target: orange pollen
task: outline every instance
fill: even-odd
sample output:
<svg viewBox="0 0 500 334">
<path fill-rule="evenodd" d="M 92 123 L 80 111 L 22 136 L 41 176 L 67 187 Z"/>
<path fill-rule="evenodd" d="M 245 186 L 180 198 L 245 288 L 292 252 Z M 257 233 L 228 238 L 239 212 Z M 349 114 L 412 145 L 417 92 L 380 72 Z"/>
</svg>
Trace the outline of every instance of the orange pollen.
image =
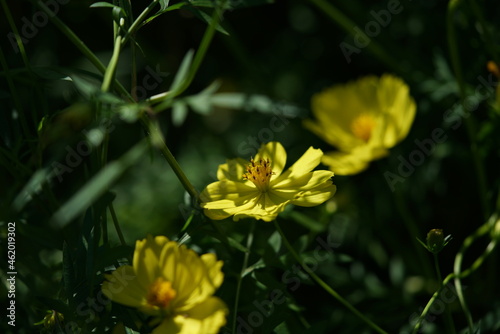
<svg viewBox="0 0 500 334">
<path fill-rule="evenodd" d="M 373 130 L 375 126 L 375 119 L 371 115 L 367 114 L 361 114 L 352 121 L 351 126 L 352 133 L 358 138 L 366 142 L 370 139 Z"/>
<path fill-rule="evenodd" d="M 247 172 L 243 175 L 243 179 L 252 181 L 260 191 L 265 192 L 268 190 L 271 176 L 274 174 L 271 169 L 270 159 L 265 160 L 261 159 L 256 163 L 252 157 L 249 164 L 246 168 Z"/>
<path fill-rule="evenodd" d="M 156 306 L 162 308 L 167 308 L 172 300 L 176 297 L 176 291 L 172 287 L 171 282 L 167 281 L 160 277 L 158 278 L 150 285 L 147 297 L 147 301 L 149 305 Z"/>
<path fill-rule="evenodd" d="M 487 67 L 488 71 L 495 75 L 498 78 L 500 78 L 500 71 L 498 65 L 493 61 L 488 61 L 487 63 Z"/>
</svg>

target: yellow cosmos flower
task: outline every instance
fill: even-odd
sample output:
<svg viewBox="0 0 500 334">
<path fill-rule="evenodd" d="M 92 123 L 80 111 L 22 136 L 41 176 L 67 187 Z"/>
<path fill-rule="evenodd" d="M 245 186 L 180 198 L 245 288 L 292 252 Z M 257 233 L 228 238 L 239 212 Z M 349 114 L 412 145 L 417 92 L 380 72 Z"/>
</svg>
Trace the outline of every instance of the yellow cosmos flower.
<svg viewBox="0 0 500 334">
<path fill-rule="evenodd" d="M 323 157 L 322 162 L 338 175 L 346 175 L 359 173 L 368 167 L 370 161 L 386 156 L 391 148 L 407 136 L 414 119 L 416 111 L 416 104 L 410 95 L 408 86 L 400 79 L 391 75 L 384 75 L 380 77 L 369 76 L 354 82 L 329 88 L 312 97 L 312 111 L 318 121 L 306 120 L 304 126 L 329 143 L 337 147 L 340 151 L 327 153 Z"/>
<path fill-rule="evenodd" d="M 286 162 L 286 153 L 282 145 L 277 142 L 270 142 L 261 146 L 256 156 L 249 161 L 239 158 L 230 160 L 219 166 L 217 174 L 218 181 L 207 186 L 200 196 L 205 213 L 210 219 L 219 220 L 232 216 L 235 221 L 241 218 L 250 217 L 267 221 L 273 221 L 279 213 L 283 211 L 287 204 L 293 204 L 307 207 L 321 204 L 333 196 L 336 190 L 336 186 L 332 184 L 331 178 L 334 174 L 329 171 L 312 171 L 320 162 L 323 154 L 321 150 L 310 147 L 287 171 L 283 172 Z"/>
<path fill-rule="evenodd" d="M 137 308 L 144 313 L 155 317 L 155 323 L 160 323 L 151 333 L 156 334 L 170 333 L 187 334 L 217 334 L 226 321 L 227 308 L 223 301 L 213 295 L 215 291 L 223 282 L 222 261 L 217 261 L 215 254 L 204 254 L 199 256 L 193 251 L 162 236 L 153 237 L 148 235 L 147 239 L 137 241 L 133 259 L 133 265 L 120 267 L 110 275 L 106 275 L 106 280 L 102 286 L 103 293 L 110 299 L 118 303 Z"/>
</svg>

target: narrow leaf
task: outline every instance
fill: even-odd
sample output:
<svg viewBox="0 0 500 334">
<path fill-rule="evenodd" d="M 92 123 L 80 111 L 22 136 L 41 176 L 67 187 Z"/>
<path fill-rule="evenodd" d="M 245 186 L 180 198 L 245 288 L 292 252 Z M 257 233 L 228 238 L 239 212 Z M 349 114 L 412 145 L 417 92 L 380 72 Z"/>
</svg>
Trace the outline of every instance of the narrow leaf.
<svg viewBox="0 0 500 334">
<path fill-rule="evenodd" d="M 122 174 L 142 157 L 148 146 L 147 141 L 141 141 L 132 148 L 118 160 L 110 163 L 99 172 L 89 181 L 58 210 L 51 219 L 50 223 L 53 228 L 62 228 L 79 215 L 111 187 Z"/>
</svg>

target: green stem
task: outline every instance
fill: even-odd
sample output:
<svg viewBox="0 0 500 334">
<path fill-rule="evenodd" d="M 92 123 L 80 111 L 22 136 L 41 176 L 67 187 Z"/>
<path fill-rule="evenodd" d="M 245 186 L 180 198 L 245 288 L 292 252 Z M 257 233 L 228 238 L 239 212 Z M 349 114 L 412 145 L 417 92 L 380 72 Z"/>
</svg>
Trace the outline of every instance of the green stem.
<svg viewBox="0 0 500 334">
<path fill-rule="evenodd" d="M 459 89 L 460 95 L 460 102 L 465 113 L 466 108 L 465 104 L 466 94 L 465 82 L 462 73 L 458 46 L 455 28 L 453 19 L 460 0 L 450 0 L 448 5 L 447 18 L 447 36 L 448 44 L 452 66 Z M 469 138 L 471 153 L 477 177 L 480 202 L 483 213 L 483 220 L 489 215 L 489 207 L 487 199 L 487 181 L 482 160 L 481 160 L 476 138 L 476 133 L 477 133 L 473 115 L 471 113 L 465 118 L 466 131 Z"/>
<path fill-rule="evenodd" d="M 492 253 L 496 246 L 498 238 L 493 239 L 488 245 L 482 255 L 478 257 L 468 269 L 460 272 L 462 259 L 467 248 L 476 240 L 493 229 L 498 218 L 498 214 L 494 214 L 487 223 L 478 228 L 474 233 L 465 239 L 460 250 L 457 254 L 455 258 L 454 273 L 449 274 L 442 282 L 441 286 L 433 295 L 422 312 L 415 325 L 412 333 L 416 334 L 420 328 L 423 320 L 425 318 L 431 307 L 438 297 L 443 289 L 449 282 L 451 279 L 455 279 L 455 285 L 458 297 L 463 299 L 463 295 L 461 287 L 460 279 L 466 278 L 479 268 L 484 262 L 487 257 Z M 473 328 L 470 324 L 468 319 L 470 334 L 474 333 Z M 457 282 L 460 286 L 460 292 L 458 291 Z"/>
<path fill-rule="evenodd" d="M 247 251 L 244 256 L 242 268 L 240 274 L 238 278 L 235 297 L 234 309 L 234 313 L 232 327 L 232 333 L 234 334 L 238 333 L 236 331 L 238 312 L 238 308 L 241 288 L 242 280 L 245 273 L 248 265 L 248 261 L 250 253 L 250 249 L 252 245 L 254 236 L 255 222 L 253 219 L 250 224 L 250 227 L 247 239 L 247 243 L 246 245 Z"/>
<path fill-rule="evenodd" d="M 24 133 L 25 138 L 30 138 L 30 132 L 25 116 L 22 103 L 20 101 L 15 84 L 10 73 L 9 67 L 1 49 L 0 50 L 0 60 L 1 64 L 4 69 L 9 88 L 12 94 L 16 108 L 21 117 L 19 117 L 20 121 L 21 127 Z M 1 4 L 5 15 L 15 37 L 16 43 L 22 59 L 24 64 L 30 75 L 33 75 L 31 68 L 24 46 L 23 42 L 19 34 L 17 27 L 14 22 L 12 15 L 8 6 L 5 1 L 6 0 L 1 0 Z"/>
<path fill-rule="evenodd" d="M 58 18 L 56 14 L 41 1 L 37 1 L 36 3 L 40 9 L 44 11 L 52 22 L 62 33 L 68 37 L 68 38 L 83 54 L 96 68 L 100 72 L 103 74 L 106 72 L 106 67 L 102 63 L 97 57 L 75 33 L 63 22 Z M 133 100 L 131 96 L 128 92 L 119 82 L 115 80 L 114 85 L 119 92 L 126 97 L 131 101 Z"/>
<path fill-rule="evenodd" d="M 421 326 L 421 324 L 423 320 L 426 316 L 434 302 L 438 297 L 443 289 L 448 283 L 451 279 L 455 277 L 455 275 L 453 274 L 449 274 L 442 282 L 441 286 L 440 287 L 433 295 L 425 307 L 415 325 L 412 333 L 414 334 L 418 333 L 419 330 Z"/>
<path fill-rule="evenodd" d="M 195 55 L 188 74 L 185 80 L 180 84 L 179 88 L 174 91 L 168 92 L 161 96 L 164 101 L 155 107 L 154 110 L 156 112 L 170 108 L 172 103 L 172 99 L 177 96 L 183 93 L 189 86 L 193 80 L 202 62 L 213 39 L 221 14 L 221 8 L 225 5 L 222 3 L 220 7 L 216 7 L 213 14 L 211 24 L 207 28 L 205 32 L 199 47 Z"/>
<path fill-rule="evenodd" d="M 150 137 L 152 144 L 160 150 L 171 167 L 179 180 L 185 189 L 193 199 L 197 202 L 199 202 L 199 197 L 198 193 L 184 173 L 182 169 L 173 155 L 169 149 L 165 142 L 162 134 L 157 125 L 153 124 L 144 114 L 141 118 L 141 120 L 149 132 Z"/>
<path fill-rule="evenodd" d="M 445 304 L 445 319 L 447 328 L 449 333 L 456 333 L 455 327 L 451 315 L 449 308 Z M 440 289 L 444 288 L 443 287 L 442 277 L 440 267 L 439 268 L 438 255 L 435 253 L 433 253 L 434 262 L 436 273 L 438 280 L 440 283 Z"/>
<path fill-rule="evenodd" d="M 151 11 L 157 4 L 159 0 L 153 0 L 143 11 L 132 24 L 129 28 L 122 41 L 123 46 L 127 43 L 131 36 L 133 36 L 136 32 L 141 26 L 142 23 L 146 18 Z"/>
<path fill-rule="evenodd" d="M 454 281 L 457 294 L 460 303 L 466 318 L 470 333 L 471 334 L 475 332 L 473 330 L 474 326 L 472 316 L 470 311 L 468 308 L 463 292 L 462 284 L 459 276 L 461 271 L 461 267 L 465 251 L 475 240 L 489 231 L 489 224 L 487 223 L 482 226 L 473 234 L 469 236 L 465 239 L 463 244 L 461 248 L 457 254 L 455 258 L 454 267 L 454 273 L 456 277 Z M 476 261 L 473 265 L 478 261 Z"/>
<path fill-rule="evenodd" d="M 6 17 L 8 22 L 11 29 L 14 34 L 18 49 L 21 54 L 21 56 L 26 67 L 30 70 L 30 64 L 25 50 L 24 45 L 16 26 L 12 17 L 12 15 L 8 6 L 5 1 L 6 0 L 1 0 L 1 4 Z"/>
<path fill-rule="evenodd" d="M 362 320 L 374 330 L 378 333 L 387 334 L 387 332 L 382 329 L 369 319 L 366 317 L 345 299 L 341 296 L 332 288 L 314 273 L 302 260 L 291 245 L 284 234 L 277 221 L 275 219 L 274 224 L 277 230 L 281 236 L 282 240 L 289 251 L 295 259 L 315 282 L 323 288 L 327 292 L 343 305 L 349 310 Z"/>
<path fill-rule="evenodd" d="M 310 2 L 322 11 L 337 24 L 346 31 L 346 32 L 354 37 L 357 33 L 354 29 L 357 25 L 340 11 L 332 4 L 325 0 L 309 0 Z M 399 72 L 403 72 L 400 66 L 398 61 L 394 59 L 390 55 L 386 53 L 382 47 L 372 39 L 366 47 L 373 54 L 377 57 L 389 67 Z"/>
<path fill-rule="evenodd" d="M 112 203 L 110 203 L 108 207 L 109 207 L 110 212 L 113 222 L 114 226 L 120 241 L 122 245 L 126 245 L 126 243 L 123 234 L 119 225 L 115 211 Z"/>
<path fill-rule="evenodd" d="M 121 49 L 121 42 L 122 38 L 119 34 L 115 41 L 115 43 L 112 57 L 111 58 L 107 68 L 104 74 L 104 77 L 101 89 L 103 92 L 107 92 L 114 77 Z"/>
</svg>

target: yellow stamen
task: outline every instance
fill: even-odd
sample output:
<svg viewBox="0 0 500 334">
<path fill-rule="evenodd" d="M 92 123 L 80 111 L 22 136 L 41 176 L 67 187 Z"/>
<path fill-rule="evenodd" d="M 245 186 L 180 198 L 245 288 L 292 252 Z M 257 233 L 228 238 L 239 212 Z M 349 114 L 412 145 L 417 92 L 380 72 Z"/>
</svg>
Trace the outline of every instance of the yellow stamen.
<svg viewBox="0 0 500 334">
<path fill-rule="evenodd" d="M 370 139 L 373 130 L 375 126 L 375 119 L 371 115 L 367 114 L 361 114 L 353 120 L 351 124 L 351 130 L 354 135 L 358 138 L 366 142 Z"/>
<path fill-rule="evenodd" d="M 261 192 L 266 192 L 269 187 L 269 182 L 271 177 L 274 173 L 272 172 L 270 163 L 269 159 L 265 160 L 261 159 L 257 162 L 255 162 L 252 157 L 249 164 L 246 169 L 248 171 L 243 175 L 243 179 L 252 181 Z"/>
<path fill-rule="evenodd" d="M 167 281 L 160 277 L 158 278 L 150 285 L 148 294 L 147 299 L 148 304 L 162 308 L 167 308 L 172 300 L 176 297 L 176 291 L 172 287 L 171 282 Z"/>
</svg>

